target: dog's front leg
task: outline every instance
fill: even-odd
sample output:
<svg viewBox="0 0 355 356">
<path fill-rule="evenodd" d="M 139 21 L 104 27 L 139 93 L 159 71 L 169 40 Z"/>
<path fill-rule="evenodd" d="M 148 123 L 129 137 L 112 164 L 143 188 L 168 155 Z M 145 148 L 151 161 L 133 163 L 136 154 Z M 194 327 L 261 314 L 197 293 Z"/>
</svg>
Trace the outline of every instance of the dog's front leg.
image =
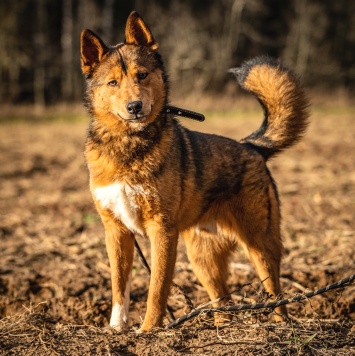
<svg viewBox="0 0 355 356">
<path fill-rule="evenodd" d="M 126 325 L 128 317 L 129 299 L 130 287 L 130 279 L 132 267 L 134 251 L 134 235 L 121 223 L 115 219 L 110 214 L 106 216 L 101 215 L 105 228 L 106 244 L 111 270 L 112 292 L 112 310 L 110 322 L 110 326 L 119 331 L 121 331 Z"/>
<path fill-rule="evenodd" d="M 178 237 L 178 231 L 174 229 L 169 229 L 168 231 L 158 224 L 152 224 L 146 231 L 151 243 L 151 277 L 148 296 L 146 316 L 142 325 L 141 326 L 140 331 L 147 331 L 153 328 L 162 326 L 163 318 L 165 314 L 168 296 L 173 275 L 175 263 Z"/>
</svg>

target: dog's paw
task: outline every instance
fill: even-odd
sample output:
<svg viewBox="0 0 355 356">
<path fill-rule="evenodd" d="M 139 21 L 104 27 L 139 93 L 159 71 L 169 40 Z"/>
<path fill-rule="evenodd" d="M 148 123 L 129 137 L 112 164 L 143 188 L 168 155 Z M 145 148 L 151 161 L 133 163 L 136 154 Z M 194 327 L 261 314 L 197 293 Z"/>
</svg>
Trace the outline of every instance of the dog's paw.
<svg viewBox="0 0 355 356">
<path fill-rule="evenodd" d="M 134 331 L 137 335 L 142 334 L 148 333 L 154 331 L 163 330 L 162 327 L 157 326 L 145 325 L 143 324 L 138 328 L 139 327 L 133 328 Z"/>
<path fill-rule="evenodd" d="M 123 332 L 125 328 L 121 327 L 122 326 L 112 325 L 108 325 L 104 327 L 103 326 L 103 330 L 105 333 L 112 334 L 119 333 Z"/>
<path fill-rule="evenodd" d="M 134 330 L 135 334 L 139 335 L 144 333 L 147 331 L 145 331 L 140 328 L 137 328 Z"/>
</svg>

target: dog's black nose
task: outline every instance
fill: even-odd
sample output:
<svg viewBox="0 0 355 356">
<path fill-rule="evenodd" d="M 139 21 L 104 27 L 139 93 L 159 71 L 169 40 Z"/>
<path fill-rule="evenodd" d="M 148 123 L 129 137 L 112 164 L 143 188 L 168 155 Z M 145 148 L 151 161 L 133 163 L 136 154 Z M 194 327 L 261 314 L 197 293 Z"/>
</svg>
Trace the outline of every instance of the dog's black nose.
<svg viewBox="0 0 355 356">
<path fill-rule="evenodd" d="M 126 107 L 128 112 L 131 114 L 137 114 L 141 111 L 143 106 L 142 101 L 132 101 L 128 103 Z"/>
</svg>

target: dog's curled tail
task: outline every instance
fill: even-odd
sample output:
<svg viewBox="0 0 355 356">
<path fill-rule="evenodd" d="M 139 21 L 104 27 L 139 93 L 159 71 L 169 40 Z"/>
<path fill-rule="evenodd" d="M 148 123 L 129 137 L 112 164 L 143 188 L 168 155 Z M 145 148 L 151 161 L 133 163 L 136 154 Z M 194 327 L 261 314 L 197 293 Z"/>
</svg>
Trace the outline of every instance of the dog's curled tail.
<svg viewBox="0 0 355 356">
<path fill-rule="evenodd" d="M 275 59 L 268 57 L 258 57 L 244 63 L 241 67 L 232 69 L 229 71 L 235 75 L 241 87 L 255 95 L 261 104 L 264 110 L 264 120 L 260 128 L 244 139 L 241 142 L 249 145 L 256 149 L 266 159 L 267 159 L 294 144 L 301 138 L 308 124 L 308 108 L 309 104 L 306 96 L 296 77 L 290 71 L 286 69 Z"/>
</svg>

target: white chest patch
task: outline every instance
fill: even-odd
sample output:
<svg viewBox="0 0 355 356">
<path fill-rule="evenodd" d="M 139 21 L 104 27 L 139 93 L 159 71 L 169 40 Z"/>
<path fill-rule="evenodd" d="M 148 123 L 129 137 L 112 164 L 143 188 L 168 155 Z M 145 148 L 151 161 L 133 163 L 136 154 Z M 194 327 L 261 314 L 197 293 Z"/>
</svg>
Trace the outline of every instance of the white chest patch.
<svg viewBox="0 0 355 356">
<path fill-rule="evenodd" d="M 118 182 L 112 184 L 94 189 L 93 193 L 95 197 L 100 203 L 102 207 L 113 212 L 114 216 L 123 222 L 131 232 L 138 234 L 143 235 L 143 228 L 139 220 L 139 216 L 141 209 L 137 202 L 137 196 L 146 196 L 150 193 L 145 191 L 141 185 L 130 185 Z"/>
</svg>

